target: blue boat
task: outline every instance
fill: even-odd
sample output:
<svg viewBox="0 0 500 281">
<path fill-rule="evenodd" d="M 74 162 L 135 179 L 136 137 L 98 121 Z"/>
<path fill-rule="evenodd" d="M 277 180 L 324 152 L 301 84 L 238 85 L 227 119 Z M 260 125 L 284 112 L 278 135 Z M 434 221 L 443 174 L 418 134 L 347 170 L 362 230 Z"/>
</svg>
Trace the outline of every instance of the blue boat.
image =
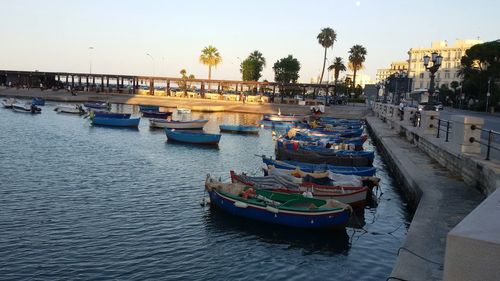
<svg viewBox="0 0 500 281">
<path fill-rule="evenodd" d="M 139 105 L 140 109 L 141 112 L 148 111 L 160 112 L 159 111 L 160 107 L 159 106 L 147 105 Z"/>
<path fill-rule="evenodd" d="M 87 102 L 83 104 L 86 108 L 93 109 L 106 109 L 110 108 L 110 104 L 106 102 Z"/>
<path fill-rule="evenodd" d="M 258 134 L 259 132 L 259 127 L 254 125 L 235 125 L 225 124 L 221 124 L 219 127 L 222 132 L 244 133 L 249 134 Z"/>
<path fill-rule="evenodd" d="M 141 110 L 143 118 L 144 117 L 150 118 L 165 119 L 172 115 L 172 112 L 162 112 L 150 110 Z"/>
<path fill-rule="evenodd" d="M 165 128 L 166 135 L 168 140 L 186 143 L 197 144 L 216 145 L 219 143 L 221 136 L 220 134 L 210 134 L 202 132 L 194 131 L 183 130 L 169 129 Z"/>
<path fill-rule="evenodd" d="M 376 173 L 376 168 L 372 167 L 361 167 L 341 166 L 337 166 L 325 164 L 313 164 L 295 161 L 277 160 L 262 156 L 263 162 L 267 165 L 272 165 L 277 168 L 290 170 L 294 170 L 300 168 L 302 171 L 311 173 L 314 172 L 320 172 L 329 171 L 333 173 L 349 175 L 364 176 L 372 176 Z"/>
<path fill-rule="evenodd" d="M 39 106 L 44 106 L 45 104 L 45 100 L 43 98 L 35 97 L 37 98 L 33 98 L 32 101 L 32 105 Z"/>
<path fill-rule="evenodd" d="M 204 187 L 209 193 L 211 206 L 216 207 L 230 214 L 267 223 L 291 227 L 311 229 L 331 228 L 345 227 L 351 213 L 351 208 L 346 204 L 331 199 L 327 200 L 306 197 L 299 194 L 283 193 L 260 189 L 256 189 L 238 184 L 226 184 L 218 182 L 208 176 Z"/>
<path fill-rule="evenodd" d="M 103 112 L 98 112 L 94 111 L 90 113 L 90 117 L 93 118 L 104 118 L 123 119 L 129 119 L 131 116 L 131 114 L 127 113 L 121 113 Z"/>
<path fill-rule="evenodd" d="M 92 124 L 102 126 L 121 127 L 138 128 L 140 122 L 140 118 L 110 118 L 94 117 L 92 120 Z"/>
</svg>

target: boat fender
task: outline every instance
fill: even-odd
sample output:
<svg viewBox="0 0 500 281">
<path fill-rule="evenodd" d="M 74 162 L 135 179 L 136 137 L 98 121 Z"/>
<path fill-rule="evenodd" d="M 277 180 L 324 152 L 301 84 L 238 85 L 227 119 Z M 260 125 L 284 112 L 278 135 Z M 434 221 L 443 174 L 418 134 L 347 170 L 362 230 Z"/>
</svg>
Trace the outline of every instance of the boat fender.
<svg viewBox="0 0 500 281">
<path fill-rule="evenodd" d="M 267 207 L 266 205 L 266 210 L 275 214 L 278 214 L 279 213 L 279 209 L 276 208 L 268 205 Z"/>
<path fill-rule="evenodd" d="M 242 208 L 247 208 L 248 206 L 248 204 L 243 202 L 238 201 L 237 200 L 234 204 L 235 207 Z"/>
</svg>

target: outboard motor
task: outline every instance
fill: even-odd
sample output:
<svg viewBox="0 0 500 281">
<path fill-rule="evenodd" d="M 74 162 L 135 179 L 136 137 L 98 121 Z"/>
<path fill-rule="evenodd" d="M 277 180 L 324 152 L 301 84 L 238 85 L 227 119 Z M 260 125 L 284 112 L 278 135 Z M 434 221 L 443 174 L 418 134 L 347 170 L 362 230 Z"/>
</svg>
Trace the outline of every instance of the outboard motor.
<svg viewBox="0 0 500 281">
<path fill-rule="evenodd" d="M 31 113 L 36 113 L 36 105 L 32 104 L 31 105 L 30 110 L 31 108 Z"/>
</svg>

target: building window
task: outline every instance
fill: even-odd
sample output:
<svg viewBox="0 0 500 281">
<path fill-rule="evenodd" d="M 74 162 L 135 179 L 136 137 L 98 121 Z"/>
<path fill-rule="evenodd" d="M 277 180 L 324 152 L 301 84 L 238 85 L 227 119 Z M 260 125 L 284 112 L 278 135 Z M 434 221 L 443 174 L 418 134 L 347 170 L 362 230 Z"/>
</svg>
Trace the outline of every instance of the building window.
<svg viewBox="0 0 500 281">
<path fill-rule="evenodd" d="M 440 80 L 440 73 L 438 72 L 436 76 L 438 80 L 439 78 Z"/>
<path fill-rule="evenodd" d="M 445 79 L 449 79 L 450 77 L 449 73 L 445 73 Z"/>
<path fill-rule="evenodd" d="M 419 77 L 422 79 L 424 78 L 424 73 L 420 73 Z"/>
<path fill-rule="evenodd" d="M 422 89 L 423 87 L 423 82 L 420 82 L 419 84 L 419 88 Z"/>
</svg>

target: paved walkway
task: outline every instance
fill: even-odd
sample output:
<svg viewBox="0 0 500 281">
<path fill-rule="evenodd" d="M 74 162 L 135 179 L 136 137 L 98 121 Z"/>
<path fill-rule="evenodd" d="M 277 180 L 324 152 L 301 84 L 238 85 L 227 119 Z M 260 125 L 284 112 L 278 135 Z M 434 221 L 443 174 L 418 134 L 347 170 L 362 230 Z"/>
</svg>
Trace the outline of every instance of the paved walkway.
<svg viewBox="0 0 500 281">
<path fill-rule="evenodd" d="M 376 140 L 383 151 L 386 159 L 396 172 L 398 180 L 403 183 L 402 189 L 405 194 L 413 194 L 416 198 L 415 202 L 416 210 L 404 243 L 401 248 L 391 276 L 397 278 L 393 280 L 425 281 L 442 279 L 446 237 L 447 233 L 480 203 L 485 198 L 476 189 L 467 186 L 461 181 L 454 177 L 444 168 L 438 164 L 418 148 L 412 145 L 379 119 L 375 117 L 368 117 L 367 120 Z"/>
</svg>

